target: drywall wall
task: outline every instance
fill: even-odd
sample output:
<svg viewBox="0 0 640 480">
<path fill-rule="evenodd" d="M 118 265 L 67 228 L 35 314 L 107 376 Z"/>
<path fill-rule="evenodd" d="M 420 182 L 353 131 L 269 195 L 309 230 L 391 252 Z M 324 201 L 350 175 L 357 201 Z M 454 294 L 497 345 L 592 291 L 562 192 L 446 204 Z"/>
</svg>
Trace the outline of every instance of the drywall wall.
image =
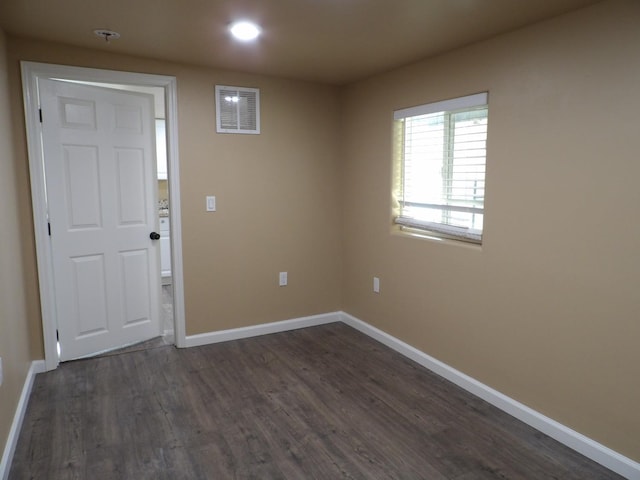
<svg viewBox="0 0 640 480">
<path fill-rule="evenodd" d="M 0 388 L 0 457 L 4 449 L 19 398 L 29 369 L 31 357 L 30 352 L 26 300 L 24 293 L 25 281 L 25 267 L 22 262 L 21 232 L 24 219 L 19 216 L 16 206 L 20 201 L 18 189 L 28 187 L 16 172 L 14 162 L 15 154 L 12 141 L 13 120 L 10 114 L 8 77 L 7 73 L 6 40 L 4 32 L 0 29 L 0 226 L 0 357 L 2 358 L 3 382 Z"/>
<path fill-rule="evenodd" d="M 640 3 L 630 0 L 615 0 L 590 7 L 534 26 L 354 84 L 344 92 L 345 161 L 344 166 L 344 310 L 560 422 L 633 459 L 640 460 L 640 347 L 640 298 L 638 294 L 640 227 L 637 210 L 640 203 L 637 113 L 640 109 Z M 484 244 L 480 247 L 402 236 L 391 228 L 392 110 L 489 90 L 489 121 Z M 372 293 L 372 276 L 381 278 L 381 293 Z"/>
<path fill-rule="evenodd" d="M 21 60 L 169 75 L 177 77 L 183 250 L 186 315 L 186 330 L 188 335 L 258 324 L 338 310 L 340 306 L 340 286 L 341 244 L 338 172 L 338 97 L 335 87 L 174 64 L 10 37 L 8 51 L 10 56 L 12 100 L 16 111 L 13 120 L 16 125 L 24 125 L 19 67 Z M 214 88 L 216 84 L 256 87 L 261 90 L 261 115 L 262 131 L 260 135 L 228 135 L 215 133 Z M 14 167 L 26 175 L 27 161 L 24 134 L 21 130 L 20 148 Z M 27 262 L 35 263 L 33 238 L 24 238 Z M 212 214 L 205 211 L 205 195 L 217 196 L 217 211 Z M 28 291 L 29 301 L 38 301 L 37 283 L 34 278 Z M 32 338 L 41 338 L 40 317 L 31 324 Z M 288 271 L 289 286 L 278 287 L 279 271 Z M 30 205 L 19 213 L 25 217 L 31 217 Z"/>
</svg>

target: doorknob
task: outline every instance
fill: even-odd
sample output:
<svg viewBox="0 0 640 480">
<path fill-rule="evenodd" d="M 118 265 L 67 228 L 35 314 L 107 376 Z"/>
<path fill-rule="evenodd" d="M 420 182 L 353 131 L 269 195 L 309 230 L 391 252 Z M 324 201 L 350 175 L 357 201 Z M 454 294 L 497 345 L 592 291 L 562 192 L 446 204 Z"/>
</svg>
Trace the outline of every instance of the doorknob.
<svg viewBox="0 0 640 480">
<path fill-rule="evenodd" d="M 160 239 L 160 234 L 159 234 L 156 232 L 151 232 L 149 236 L 151 240 L 156 240 Z"/>
</svg>

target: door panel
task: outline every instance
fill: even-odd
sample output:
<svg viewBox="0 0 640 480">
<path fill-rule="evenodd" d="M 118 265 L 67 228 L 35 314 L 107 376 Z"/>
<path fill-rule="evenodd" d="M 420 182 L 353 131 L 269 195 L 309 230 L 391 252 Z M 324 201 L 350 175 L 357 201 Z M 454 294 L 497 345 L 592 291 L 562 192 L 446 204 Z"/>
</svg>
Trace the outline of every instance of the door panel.
<svg viewBox="0 0 640 480">
<path fill-rule="evenodd" d="M 76 230 L 90 228 L 100 228 L 102 223 L 100 213 L 100 184 L 98 164 L 98 149 L 94 147 L 68 145 L 64 145 L 64 173 L 66 201 L 68 214 L 69 230 Z"/>
<path fill-rule="evenodd" d="M 89 255 L 80 257 L 71 258 L 73 287 L 72 291 L 74 303 L 72 322 L 76 324 L 76 332 L 78 337 L 97 334 L 108 330 L 108 319 L 105 283 L 105 274 L 104 255 Z"/>
<path fill-rule="evenodd" d="M 84 100 L 72 98 L 59 97 L 59 103 L 60 123 L 61 127 L 66 128 L 91 130 L 96 131 L 96 107 L 95 102 L 88 100 Z"/>
<path fill-rule="evenodd" d="M 53 262 L 57 318 L 62 360 L 78 358 L 151 338 L 160 334 L 159 309 L 160 287 L 159 258 L 159 244 L 150 240 L 149 233 L 157 229 L 157 182 L 155 176 L 155 124 L 153 116 L 153 99 L 150 95 L 120 91 L 50 80 L 39 80 L 43 118 L 42 131 Z"/>
<path fill-rule="evenodd" d="M 144 155 L 144 151 L 140 149 L 129 149 L 117 148 L 115 151 L 117 170 L 118 200 L 118 211 L 119 215 L 118 222 L 118 226 L 133 225 L 140 225 L 147 224 L 149 220 L 146 216 L 148 210 L 144 179 L 148 172 L 145 172 Z"/>
<path fill-rule="evenodd" d="M 120 133 L 128 133 L 137 135 L 142 134 L 144 129 L 143 122 L 143 114 L 142 109 L 136 106 L 120 105 L 114 105 L 115 123 L 115 130 Z"/>
<path fill-rule="evenodd" d="M 124 312 L 123 318 L 125 327 L 151 321 L 150 316 L 150 304 L 151 300 L 147 286 L 146 278 L 149 267 L 149 262 L 147 250 L 120 252 L 121 293 L 123 298 Z"/>
</svg>

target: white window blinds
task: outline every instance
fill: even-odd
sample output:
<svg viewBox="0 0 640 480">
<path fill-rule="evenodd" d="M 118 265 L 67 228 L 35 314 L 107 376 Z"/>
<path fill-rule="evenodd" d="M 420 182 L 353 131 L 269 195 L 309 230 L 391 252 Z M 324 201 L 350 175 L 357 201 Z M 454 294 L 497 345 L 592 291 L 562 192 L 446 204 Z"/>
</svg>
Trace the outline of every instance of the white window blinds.
<svg viewBox="0 0 640 480">
<path fill-rule="evenodd" d="M 218 133 L 229 133 L 260 134 L 260 101 L 259 90 L 254 88 L 239 87 L 216 85 L 215 89 L 216 95 L 216 123 Z"/>
<path fill-rule="evenodd" d="M 394 119 L 399 123 L 400 189 L 397 193 L 400 211 L 395 220 L 397 224 L 478 243 L 482 242 L 484 207 L 486 148 L 488 112 L 487 92 L 455 99 L 399 110 L 394 113 Z"/>
</svg>

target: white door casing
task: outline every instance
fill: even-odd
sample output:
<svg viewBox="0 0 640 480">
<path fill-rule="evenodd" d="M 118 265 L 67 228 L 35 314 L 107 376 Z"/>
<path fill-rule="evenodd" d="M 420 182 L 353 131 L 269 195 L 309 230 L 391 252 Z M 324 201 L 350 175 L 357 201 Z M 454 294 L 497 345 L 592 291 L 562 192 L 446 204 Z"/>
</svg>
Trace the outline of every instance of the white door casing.
<svg viewBox="0 0 640 480">
<path fill-rule="evenodd" d="M 153 99 L 151 95 L 120 91 L 43 79 L 39 83 L 43 121 L 42 130 L 55 290 L 56 313 L 61 349 L 60 360 L 69 360 L 151 338 L 160 334 L 159 307 L 159 243 L 150 239 L 149 233 L 157 229 L 157 186 L 155 170 L 155 128 L 153 114 Z"/>
<path fill-rule="evenodd" d="M 44 357 L 46 370 L 54 370 L 59 362 L 56 337 L 57 322 L 55 307 L 52 254 L 47 225 L 48 220 L 41 134 L 42 125 L 39 120 L 39 108 L 38 83 L 41 79 L 66 79 L 79 82 L 98 82 L 123 85 L 159 87 L 164 89 L 167 133 L 167 160 L 170 173 L 168 183 L 171 200 L 170 218 L 172 227 L 171 233 L 172 283 L 173 294 L 174 338 L 177 347 L 186 347 L 185 316 L 182 247 L 180 176 L 177 103 L 177 79 L 172 76 L 59 65 L 35 62 L 21 61 L 23 96 L 29 164 L 34 234 L 35 239 Z"/>
</svg>

